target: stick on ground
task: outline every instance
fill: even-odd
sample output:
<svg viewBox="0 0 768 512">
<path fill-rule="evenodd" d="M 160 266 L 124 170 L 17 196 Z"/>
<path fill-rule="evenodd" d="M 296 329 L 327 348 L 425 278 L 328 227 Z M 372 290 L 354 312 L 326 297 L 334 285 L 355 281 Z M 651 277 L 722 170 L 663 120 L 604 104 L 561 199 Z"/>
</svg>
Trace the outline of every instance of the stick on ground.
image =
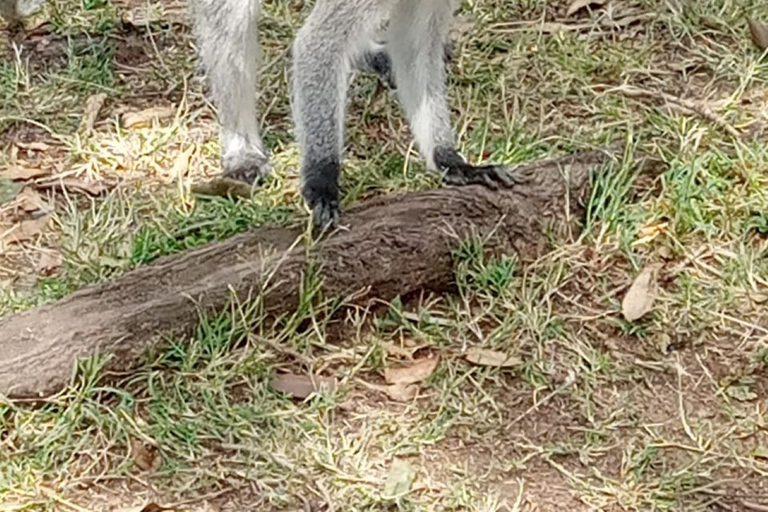
<svg viewBox="0 0 768 512">
<path fill-rule="evenodd" d="M 265 289 L 262 296 L 265 311 L 278 314 L 291 311 L 298 303 L 300 283 L 307 264 L 307 249 L 301 241 L 301 230 L 263 227 L 205 247 L 168 257 L 125 274 L 112 281 L 85 288 L 60 301 L 0 319 L 0 394 L 18 398 L 45 397 L 68 385 L 76 360 L 98 352 L 112 355 L 108 368 L 130 370 L 142 353 L 169 332 L 181 337 L 195 329 L 201 311 L 220 311 L 230 303 L 233 290 L 241 301 Z M 454 285 L 452 252 L 462 238 L 472 235 L 489 236 L 488 247 L 516 252 L 524 259 L 539 256 L 547 249 L 544 227 L 552 221 L 575 220 L 582 216 L 584 199 L 589 196 L 590 173 L 609 159 L 604 152 L 587 152 L 564 158 L 523 165 L 512 171 L 519 184 L 510 190 L 494 191 L 478 186 L 434 190 L 373 199 L 347 211 L 341 222 L 347 229 L 337 231 L 313 246 L 313 258 L 320 267 L 324 297 L 355 295 L 354 302 L 362 305 L 373 299 L 386 301 L 424 291 L 446 292 Z"/>
</svg>

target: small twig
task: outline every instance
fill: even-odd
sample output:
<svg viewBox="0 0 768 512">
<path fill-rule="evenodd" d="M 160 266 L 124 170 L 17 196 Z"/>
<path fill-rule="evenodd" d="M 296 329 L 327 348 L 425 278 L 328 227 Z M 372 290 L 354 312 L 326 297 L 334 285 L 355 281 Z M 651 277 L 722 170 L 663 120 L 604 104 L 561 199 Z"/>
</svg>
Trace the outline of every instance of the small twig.
<svg viewBox="0 0 768 512">
<path fill-rule="evenodd" d="M 625 84 L 621 86 L 612 88 L 600 85 L 594 87 L 607 93 L 619 93 L 631 98 L 648 97 L 662 100 L 688 113 L 693 113 L 714 124 L 736 139 L 742 138 L 742 133 L 734 127 L 724 118 L 702 103 L 677 97 L 660 91 L 653 91 Z"/>
<path fill-rule="evenodd" d="M 768 505 L 763 505 L 747 501 L 742 500 L 742 505 L 747 509 L 758 512 L 768 512 Z"/>
<path fill-rule="evenodd" d="M 682 365 L 678 358 L 676 366 L 677 371 L 678 391 L 678 408 L 681 422 L 685 433 L 691 440 L 694 443 L 702 449 L 701 444 L 693 432 L 687 420 L 684 404 L 684 395 L 682 383 L 683 372 L 684 372 Z"/>
</svg>

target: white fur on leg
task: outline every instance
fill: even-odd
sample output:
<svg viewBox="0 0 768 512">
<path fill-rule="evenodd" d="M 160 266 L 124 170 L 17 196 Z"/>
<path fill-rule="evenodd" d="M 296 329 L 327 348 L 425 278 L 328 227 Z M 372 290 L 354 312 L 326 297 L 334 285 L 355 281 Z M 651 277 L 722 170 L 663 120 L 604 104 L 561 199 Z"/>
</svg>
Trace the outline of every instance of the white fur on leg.
<svg viewBox="0 0 768 512">
<path fill-rule="evenodd" d="M 421 153 L 425 159 L 427 170 L 434 172 L 438 170 L 434 160 L 434 151 L 435 147 L 434 140 L 435 128 L 434 124 L 435 114 L 435 109 L 433 104 L 429 98 L 425 98 L 420 104 L 412 115 L 411 124 L 413 135 Z"/>
</svg>

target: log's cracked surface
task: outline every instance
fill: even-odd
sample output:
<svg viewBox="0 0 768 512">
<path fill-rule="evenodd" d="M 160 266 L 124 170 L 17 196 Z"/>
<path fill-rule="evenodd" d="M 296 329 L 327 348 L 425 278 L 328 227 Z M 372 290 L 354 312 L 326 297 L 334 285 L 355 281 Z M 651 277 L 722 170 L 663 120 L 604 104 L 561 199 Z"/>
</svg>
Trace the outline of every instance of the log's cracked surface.
<svg viewBox="0 0 768 512">
<path fill-rule="evenodd" d="M 90 356 L 96 351 L 113 355 L 107 367 L 128 370 L 140 355 L 168 332 L 188 333 L 195 327 L 201 311 L 219 310 L 229 303 L 233 290 L 241 300 L 262 292 L 265 310 L 276 313 L 289 311 L 297 305 L 301 280 L 307 264 L 307 248 L 301 240 L 301 230 L 264 227 L 201 248 L 165 258 L 125 274 L 112 281 L 84 288 L 60 301 L 0 319 L 0 394 L 12 397 L 42 397 L 56 392 L 68 384 L 76 359 Z M 520 166 L 513 171 L 517 184 L 513 189 L 494 191 L 478 186 L 450 188 L 378 198 L 348 210 L 342 218 L 343 228 L 314 245 L 312 258 L 320 267 L 325 297 L 355 294 L 354 303 L 364 303 L 373 298 L 388 300 L 425 290 L 442 291 L 450 289 L 454 283 L 452 253 L 460 239 L 470 235 L 489 236 L 490 246 L 518 252 L 523 258 L 539 256 L 546 247 L 544 228 L 552 220 L 579 219 L 589 190 L 591 173 L 607 160 L 606 153 L 592 152 Z"/>
</svg>

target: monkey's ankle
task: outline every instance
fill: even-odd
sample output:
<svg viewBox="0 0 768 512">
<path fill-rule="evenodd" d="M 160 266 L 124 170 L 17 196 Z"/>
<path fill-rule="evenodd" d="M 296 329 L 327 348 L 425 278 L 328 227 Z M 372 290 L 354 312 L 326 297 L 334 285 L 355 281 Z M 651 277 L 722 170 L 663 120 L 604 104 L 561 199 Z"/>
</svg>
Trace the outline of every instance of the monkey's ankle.
<svg viewBox="0 0 768 512">
<path fill-rule="evenodd" d="M 439 147 L 434 150 L 433 159 L 436 167 L 440 170 L 444 182 L 448 184 L 462 186 L 474 184 L 480 184 L 495 189 L 502 187 L 511 187 L 516 183 L 506 166 L 496 164 L 477 166 L 470 164 L 452 147 Z"/>
<path fill-rule="evenodd" d="M 225 155 L 222 160 L 224 170 L 223 176 L 250 184 L 261 184 L 264 180 L 270 174 L 272 170 L 268 156 L 260 152 L 254 151 L 246 152 L 242 151 L 235 154 Z"/>
</svg>

